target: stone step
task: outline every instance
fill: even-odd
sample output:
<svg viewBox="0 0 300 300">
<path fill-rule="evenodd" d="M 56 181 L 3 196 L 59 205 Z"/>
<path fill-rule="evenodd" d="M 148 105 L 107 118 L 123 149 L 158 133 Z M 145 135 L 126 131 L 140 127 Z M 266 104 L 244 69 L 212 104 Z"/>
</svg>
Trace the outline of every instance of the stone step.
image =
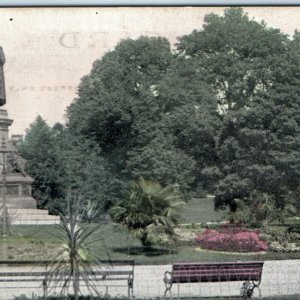
<svg viewBox="0 0 300 300">
<path fill-rule="evenodd" d="M 13 225 L 51 225 L 60 224 L 60 220 L 54 219 L 56 220 L 39 220 L 31 219 L 25 220 L 21 219 L 23 220 L 15 220 L 13 221 Z"/>
<path fill-rule="evenodd" d="M 8 214 L 10 215 L 12 222 L 13 225 L 43 225 L 60 224 L 60 218 L 59 216 L 51 215 L 48 214 L 48 210 L 43 210 L 32 208 L 9 208 L 8 210 Z"/>
<path fill-rule="evenodd" d="M 48 215 L 48 210 L 43 209 L 39 209 L 29 208 L 28 209 L 24 208 L 9 208 L 8 211 L 9 214 L 28 215 Z"/>
<path fill-rule="evenodd" d="M 59 216 L 45 215 L 17 215 L 13 216 L 10 217 L 15 220 L 46 220 L 56 220 L 56 219 L 60 220 L 60 218 Z"/>
</svg>

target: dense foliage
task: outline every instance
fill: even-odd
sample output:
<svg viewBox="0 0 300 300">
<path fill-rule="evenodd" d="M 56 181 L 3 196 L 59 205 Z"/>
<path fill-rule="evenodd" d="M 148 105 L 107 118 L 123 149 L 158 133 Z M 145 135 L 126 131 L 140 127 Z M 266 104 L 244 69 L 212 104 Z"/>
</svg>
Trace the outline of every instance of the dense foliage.
<svg viewBox="0 0 300 300">
<path fill-rule="evenodd" d="M 294 211 L 299 209 L 300 141 L 300 96 L 299 92 L 300 74 L 300 35 L 296 32 L 293 38 L 283 34 L 277 29 L 270 28 L 263 22 L 252 21 L 239 7 L 225 10 L 224 15 L 209 14 L 205 17 L 202 29 L 178 38 L 177 49 L 173 52 L 167 39 L 159 37 L 144 37 L 120 41 L 116 47 L 94 63 L 91 73 L 82 78 L 77 96 L 67 110 L 67 124 L 65 128 L 58 126 L 51 128 L 39 118 L 31 127 L 20 149 L 23 155 L 28 161 L 27 171 L 35 178 L 34 194 L 39 200 L 40 205 L 57 205 L 63 197 L 66 186 L 75 183 L 83 192 L 85 198 L 95 202 L 100 211 L 105 211 L 118 201 L 124 199 L 131 182 L 141 177 L 164 186 L 175 185 L 187 196 L 197 195 L 203 189 L 216 195 L 215 202 L 217 208 L 229 206 L 232 211 L 237 211 L 237 202 L 242 201 L 248 205 L 259 203 L 263 205 L 262 196 L 272 200 L 272 209 L 282 216 L 288 205 Z"/>
<path fill-rule="evenodd" d="M 265 23 L 258 23 L 251 19 L 239 9 L 228 9 L 223 16 L 211 15 L 206 16 L 203 30 L 181 37 L 178 46 L 179 51 L 190 57 L 191 61 L 196 60 L 200 61 L 207 75 L 206 81 L 213 87 L 217 94 L 222 122 L 217 138 L 216 147 L 218 161 L 212 173 L 205 171 L 208 176 L 212 175 L 216 178 L 215 182 L 216 206 L 221 207 L 228 204 L 235 211 L 235 199 L 251 198 L 252 194 L 266 193 L 274 196 L 277 207 L 283 208 L 293 194 L 295 201 L 298 197 L 299 181 L 299 119 L 297 113 L 300 102 L 299 94 L 296 87 L 299 83 L 299 38 L 297 33 L 292 40 L 276 29 L 268 28 Z"/>
<path fill-rule="evenodd" d="M 60 174 L 59 157 L 56 148 L 57 144 L 56 143 L 55 129 L 50 127 L 39 115 L 33 124 L 32 123 L 23 142 L 18 145 L 20 153 L 23 158 L 27 160 L 26 167 L 26 171 L 34 178 L 33 189 L 33 196 L 38 202 L 38 206 L 42 207 L 47 206 L 48 203 L 64 196 L 64 192 L 60 183 Z"/>
</svg>

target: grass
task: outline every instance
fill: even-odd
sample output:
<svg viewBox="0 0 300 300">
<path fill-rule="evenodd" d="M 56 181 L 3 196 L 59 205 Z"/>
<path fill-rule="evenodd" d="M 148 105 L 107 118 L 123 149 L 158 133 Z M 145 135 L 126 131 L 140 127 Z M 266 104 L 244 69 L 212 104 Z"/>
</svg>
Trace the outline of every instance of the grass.
<svg viewBox="0 0 300 300">
<path fill-rule="evenodd" d="M 188 202 L 183 210 L 183 214 L 182 223 L 198 223 L 215 222 L 223 220 L 226 213 L 225 211 L 215 211 L 214 209 L 214 205 L 213 198 L 193 198 Z"/>
</svg>

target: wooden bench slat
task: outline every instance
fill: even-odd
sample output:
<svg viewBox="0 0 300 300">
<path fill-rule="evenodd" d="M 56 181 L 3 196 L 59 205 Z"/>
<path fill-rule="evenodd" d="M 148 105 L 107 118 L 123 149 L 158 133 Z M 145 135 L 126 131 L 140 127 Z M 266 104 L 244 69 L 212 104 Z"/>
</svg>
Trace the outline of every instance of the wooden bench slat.
<svg viewBox="0 0 300 300">
<path fill-rule="evenodd" d="M 40 277 L 49 275 L 49 272 L 44 272 L 46 271 L 41 272 L 37 272 L 33 271 L 29 272 L 23 271 L 25 272 L 0 272 L 0 277 L 7 277 L 12 276 L 17 277 L 36 276 L 40 276 Z M 134 273 L 134 271 L 114 271 L 110 270 L 108 271 L 93 271 L 92 270 L 91 275 L 104 275 L 108 276 L 113 275 L 133 275 Z M 69 273 L 65 273 L 67 275 Z M 61 274 L 65 274 L 63 273 L 61 273 Z"/>
<path fill-rule="evenodd" d="M 212 275 L 210 276 L 217 275 L 215 276 L 228 275 L 228 276 L 235 275 L 240 275 L 255 276 L 259 276 L 261 275 L 261 271 L 260 270 L 250 271 L 247 270 L 243 271 L 232 271 L 228 272 L 220 270 L 221 271 L 212 272 L 214 271 L 204 271 L 200 272 L 198 271 L 188 272 L 182 271 L 184 272 L 179 272 L 173 273 L 173 276 L 183 276 L 181 277 L 187 276 L 185 277 L 192 276 L 207 276 Z"/>
<path fill-rule="evenodd" d="M 14 279 L 9 278 L 5 279 L 0 279 L 0 282 L 43 282 L 41 281 L 45 278 L 18 278 Z M 127 277 L 117 277 L 113 279 L 115 281 L 126 280 L 129 278 Z M 95 278 L 96 281 L 100 280 L 101 281 L 105 281 L 103 280 L 109 281 L 113 280 L 111 279 L 113 278 L 106 278 L 108 277 L 104 278 Z M 50 280 L 53 281 L 59 281 L 62 279 L 56 278 L 54 278 Z M 83 279 L 80 279 L 80 281 L 83 281 Z M 91 279 L 92 282 L 95 279 Z"/>
<path fill-rule="evenodd" d="M 21 279 L 19 278 L 15 279 L 0 279 L 0 282 L 42 282 L 42 280 L 40 279 L 36 279 L 32 278 L 28 279 L 24 278 Z"/>
<path fill-rule="evenodd" d="M 201 282 L 220 281 L 243 281 L 252 280 L 257 281 L 261 280 L 259 275 L 255 276 L 243 275 L 229 275 L 223 274 L 225 275 L 218 275 L 204 276 L 198 277 L 200 276 L 182 277 L 175 277 L 173 278 L 173 282 L 180 283 L 197 282 Z"/>
<path fill-rule="evenodd" d="M 200 273 L 194 272 L 196 273 L 187 273 L 189 274 L 181 273 L 177 273 L 172 275 L 175 277 L 184 277 L 197 276 L 201 277 L 202 276 L 221 276 L 225 275 L 230 276 L 260 276 L 260 272 L 244 272 L 228 273 L 224 272 L 210 273 Z"/>
</svg>

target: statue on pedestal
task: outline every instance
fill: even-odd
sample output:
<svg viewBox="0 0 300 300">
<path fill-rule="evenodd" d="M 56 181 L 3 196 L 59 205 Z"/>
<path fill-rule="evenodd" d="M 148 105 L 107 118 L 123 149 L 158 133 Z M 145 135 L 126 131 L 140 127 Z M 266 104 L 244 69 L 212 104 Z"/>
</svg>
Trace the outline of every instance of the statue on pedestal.
<svg viewBox="0 0 300 300">
<path fill-rule="evenodd" d="M 6 104 L 6 96 L 5 87 L 4 72 L 3 67 L 5 63 L 5 56 L 2 47 L 0 47 L 0 106 L 4 106 L 2 105 Z"/>
</svg>

